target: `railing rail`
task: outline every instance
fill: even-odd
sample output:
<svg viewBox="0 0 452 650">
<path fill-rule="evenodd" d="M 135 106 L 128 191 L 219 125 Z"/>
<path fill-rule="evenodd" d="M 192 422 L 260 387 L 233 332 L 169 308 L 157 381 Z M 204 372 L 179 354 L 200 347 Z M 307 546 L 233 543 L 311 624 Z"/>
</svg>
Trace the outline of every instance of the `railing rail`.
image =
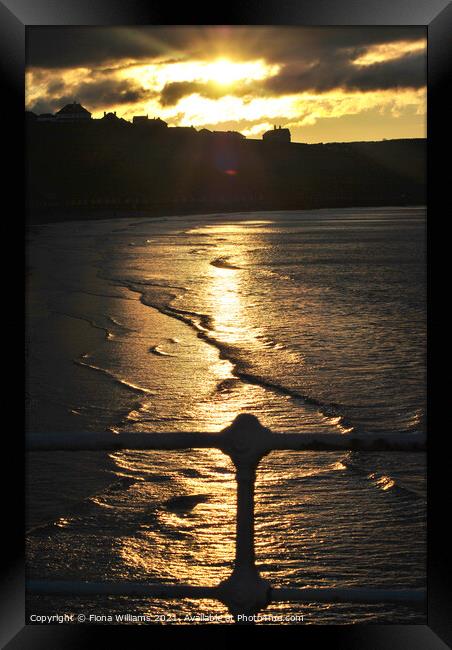
<svg viewBox="0 0 452 650">
<path fill-rule="evenodd" d="M 273 450 L 312 451 L 332 451 L 359 450 L 372 452 L 425 451 L 427 438 L 422 434 L 357 435 L 326 433 L 276 433 L 261 425 L 255 416 L 241 413 L 230 426 L 218 433 L 181 432 L 171 433 L 135 433 L 37 434 L 28 436 L 27 447 L 29 451 L 134 450 L 169 450 L 203 448 L 217 448 L 230 457 L 236 469 L 237 494 L 236 543 L 234 569 L 227 579 L 212 587 L 176 584 L 153 584 L 145 582 L 130 582 L 104 583 L 32 580 L 27 585 L 30 592 L 81 595 L 123 595 L 165 599 L 216 599 L 224 603 L 235 619 L 253 616 L 272 602 L 355 602 L 366 603 L 387 602 L 411 604 L 423 604 L 426 596 L 425 590 L 408 589 L 328 588 L 274 588 L 260 574 L 255 560 L 254 539 L 254 492 L 256 472 L 260 460 Z"/>
</svg>

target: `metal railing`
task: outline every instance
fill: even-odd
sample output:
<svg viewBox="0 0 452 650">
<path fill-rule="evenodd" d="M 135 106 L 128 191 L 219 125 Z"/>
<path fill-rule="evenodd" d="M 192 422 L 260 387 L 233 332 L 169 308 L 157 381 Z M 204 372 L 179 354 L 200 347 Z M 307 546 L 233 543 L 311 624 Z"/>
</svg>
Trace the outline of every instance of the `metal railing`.
<svg viewBox="0 0 452 650">
<path fill-rule="evenodd" d="M 260 460 L 273 450 L 318 451 L 342 451 L 346 450 L 377 451 L 424 451 L 426 447 L 425 435 L 415 433 L 359 436 L 355 435 L 326 433 L 275 433 L 263 426 L 255 416 L 241 413 L 230 426 L 217 433 L 137 433 L 37 434 L 28 436 L 27 447 L 29 451 L 150 450 L 173 450 L 203 448 L 216 448 L 229 456 L 235 466 L 237 487 L 236 543 L 234 567 L 229 577 L 215 586 L 199 586 L 179 584 L 154 584 L 146 582 L 87 582 L 32 580 L 27 583 L 29 592 L 45 594 L 96 595 L 123 595 L 165 599 L 215 599 L 222 602 L 237 621 L 244 620 L 257 614 L 271 602 L 311 602 L 334 603 L 341 602 L 422 604 L 427 596 L 424 589 L 323 588 L 275 588 L 261 576 L 256 563 L 254 544 L 254 494 L 256 471 Z"/>
</svg>

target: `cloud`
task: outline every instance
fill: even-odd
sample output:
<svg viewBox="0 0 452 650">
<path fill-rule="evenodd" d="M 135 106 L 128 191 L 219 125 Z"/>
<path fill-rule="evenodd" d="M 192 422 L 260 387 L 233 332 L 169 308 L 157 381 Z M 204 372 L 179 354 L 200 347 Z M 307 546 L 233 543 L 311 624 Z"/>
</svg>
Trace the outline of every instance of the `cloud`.
<svg viewBox="0 0 452 650">
<path fill-rule="evenodd" d="M 157 95 L 153 91 L 145 89 L 134 81 L 110 79 L 101 79 L 99 80 L 91 80 L 73 85 L 67 84 L 59 80 L 48 85 L 44 96 L 37 97 L 30 106 L 30 110 L 37 113 L 48 112 L 54 112 L 66 104 L 75 100 L 90 107 L 104 108 L 135 103 L 149 99 Z"/>
<path fill-rule="evenodd" d="M 345 50 L 362 51 L 369 47 L 394 41 L 404 41 L 419 40 L 427 35 L 424 27 L 254 27 L 250 26 L 224 27 L 151 27 L 147 26 L 129 27 L 67 27 L 63 26 L 47 27 L 34 26 L 27 28 L 27 66 L 47 68 L 96 67 L 120 61 L 207 59 L 226 53 L 236 59 L 265 58 L 268 62 L 288 63 L 302 59 L 312 59 L 335 56 L 339 52 Z"/>
<path fill-rule="evenodd" d="M 262 85 L 264 91 L 278 95 L 309 91 L 322 93 L 337 88 L 366 91 L 375 90 L 384 90 L 392 88 L 420 88 L 426 84 L 426 55 L 417 53 L 400 58 L 364 66 L 356 66 L 351 59 L 344 56 L 339 56 L 329 59 L 319 59 L 309 65 L 301 63 L 294 63 L 283 68 L 280 74 L 269 78 Z"/>
<path fill-rule="evenodd" d="M 77 96 L 81 101 L 91 105 L 102 106 L 108 106 L 118 104 L 128 104 L 143 100 L 153 96 L 152 91 L 146 90 L 138 84 L 128 80 L 105 79 L 100 81 L 84 83 L 77 86 L 74 90 Z"/>
<path fill-rule="evenodd" d="M 94 67 L 118 61 L 184 57 L 197 36 L 197 30 L 190 28 L 129 27 L 107 27 L 103 26 L 75 27 L 57 26 L 53 27 L 28 27 L 26 57 L 28 66 L 48 68 Z"/>
<path fill-rule="evenodd" d="M 245 87 L 250 92 L 257 87 L 241 82 L 235 82 L 233 87 L 217 85 L 209 82 L 199 82 L 195 81 L 189 82 L 181 81 L 183 82 L 171 82 L 166 84 L 161 91 L 159 101 L 162 106 L 172 106 L 177 104 L 180 99 L 193 94 L 197 94 L 210 99 L 218 99 L 227 95 L 242 96 L 246 94 Z"/>
<path fill-rule="evenodd" d="M 282 67 L 279 73 L 262 80 L 237 82 L 231 87 L 218 85 L 210 82 L 191 81 L 173 82 L 166 84 L 160 93 L 160 102 L 162 106 L 176 105 L 180 99 L 195 93 L 207 98 L 214 99 L 230 95 L 238 97 L 257 97 L 291 95 L 306 92 L 323 93 L 340 88 L 345 91 L 369 91 L 405 88 L 422 88 L 426 82 L 426 56 L 417 52 L 400 58 L 364 66 L 355 65 L 351 59 L 345 56 L 338 57 L 334 60 L 317 60 L 311 63 L 295 62 Z"/>
</svg>

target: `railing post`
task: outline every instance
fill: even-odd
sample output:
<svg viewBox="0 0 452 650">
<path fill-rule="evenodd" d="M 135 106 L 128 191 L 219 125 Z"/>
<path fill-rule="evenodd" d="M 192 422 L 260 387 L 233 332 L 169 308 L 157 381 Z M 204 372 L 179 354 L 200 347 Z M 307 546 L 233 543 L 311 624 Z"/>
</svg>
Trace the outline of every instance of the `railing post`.
<svg viewBox="0 0 452 650">
<path fill-rule="evenodd" d="M 237 623 L 247 623 L 254 622 L 248 618 L 256 614 L 270 602 L 271 585 L 262 578 L 255 563 L 254 534 L 254 492 L 257 466 L 264 455 L 269 451 L 265 444 L 267 437 L 271 432 L 260 425 L 258 419 L 251 415 L 244 414 L 237 417 L 231 426 L 222 432 L 226 443 L 221 447 L 231 458 L 236 470 L 237 491 L 236 546 L 234 569 L 231 575 L 219 585 L 220 597 L 234 617 Z"/>
<path fill-rule="evenodd" d="M 236 465 L 237 497 L 236 545 L 235 567 L 252 568 L 255 566 L 254 531 L 254 494 L 257 465 L 253 465 L 250 463 Z"/>
</svg>

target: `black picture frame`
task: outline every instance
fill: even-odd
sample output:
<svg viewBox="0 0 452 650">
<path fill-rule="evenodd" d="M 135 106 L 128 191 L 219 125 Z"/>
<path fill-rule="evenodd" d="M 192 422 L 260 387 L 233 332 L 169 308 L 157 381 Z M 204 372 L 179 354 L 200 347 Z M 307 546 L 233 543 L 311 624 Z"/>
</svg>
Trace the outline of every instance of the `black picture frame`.
<svg viewBox="0 0 452 650">
<path fill-rule="evenodd" d="M 441 151 L 446 151 L 450 105 L 446 100 L 450 84 L 452 53 L 452 4 L 446 0 L 271 0 L 243 0 L 237 7 L 229 3 L 210 10 L 202 5 L 177 7 L 149 1 L 93 0 L 0 0 L 0 63 L 2 87 L 7 90 L 4 130 L 15 134 L 14 145 L 8 148 L 7 176 L 4 189 L 15 208 L 18 230 L 23 232 L 24 220 L 20 222 L 20 188 L 24 189 L 23 139 L 19 136 L 23 131 L 25 47 L 26 26 L 35 25 L 236 24 L 266 25 L 407 25 L 426 26 L 428 34 L 428 201 L 429 223 L 434 223 L 445 203 L 447 165 L 442 162 Z M 288 634 L 296 633 L 298 644 L 334 643 L 337 648 L 367 650 L 391 649 L 430 650 L 445 648 L 452 641 L 450 589 L 447 578 L 450 567 L 450 537 L 444 529 L 444 498 L 449 461 L 441 450 L 442 442 L 432 434 L 431 385 L 429 378 L 428 523 L 428 625 L 285 626 L 277 629 L 279 642 L 285 642 Z M 114 633 L 116 644 L 127 637 L 127 647 L 135 647 L 149 632 L 148 628 L 69 625 L 49 626 L 25 625 L 25 574 L 23 508 L 24 445 L 18 426 L 4 431 L 8 447 L 4 455 L 12 472 L 3 500 L 4 512 L 2 567 L 0 587 L 0 643 L 9 650 L 25 650 L 29 648 L 79 648 L 109 642 L 104 638 Z M 252 634 L 257 640 L 273 631 L 267 627 L 205 626 L 189 630 L 213 635 L 220 627 L 222 634 Z M 188 642 L 187 627 L 167 626 L 156 631 L 174 641 Z M 429 288 L 431 284 L 431 240 L 434 227 L 428 227 Z M 429 315 L 429 369 L 432 344 L 432 320 Z"/>
</svg>

